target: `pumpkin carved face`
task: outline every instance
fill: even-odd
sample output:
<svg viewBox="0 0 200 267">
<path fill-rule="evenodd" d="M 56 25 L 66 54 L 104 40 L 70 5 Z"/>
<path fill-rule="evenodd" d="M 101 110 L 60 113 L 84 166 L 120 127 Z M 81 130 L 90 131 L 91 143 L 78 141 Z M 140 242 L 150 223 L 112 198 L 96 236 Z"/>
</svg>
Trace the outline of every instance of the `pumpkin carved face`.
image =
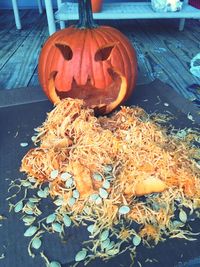
<svg viewBox="0 0 200 267">
<path fill-rule="evenodd" d="M 127 38 L 120 32 L 113 28 L 105 26 L 101 26 L 88 29 L 72 26 L 57 32 L 49 38 L 42 49 L 39 61 L 39 76 L 40 82 L 46 94 L 54 103 L 63 98 L 69 97 L 74 98 L 83 99 L 89 107 L 93 108 L 102 114 L 108 113 L 115 108 L 130 95 L 135 86 L 137 67 L 135 52 Z"/>
</svg>

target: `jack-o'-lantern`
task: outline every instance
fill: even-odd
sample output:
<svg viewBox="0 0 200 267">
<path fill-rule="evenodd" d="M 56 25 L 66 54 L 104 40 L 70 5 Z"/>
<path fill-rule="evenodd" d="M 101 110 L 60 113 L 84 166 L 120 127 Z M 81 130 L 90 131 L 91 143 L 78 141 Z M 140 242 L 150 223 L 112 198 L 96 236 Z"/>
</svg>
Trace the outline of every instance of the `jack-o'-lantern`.
<svg viewBox="0 0 200 267">
<path fill-rule="evenodd" d="M 135 52 L 130 42 L 121 32 L 114 28 L 106 26 L 99 26 L 94 22 L 91 9 L 91 0 L 79 0 L 79 22 L 78 24 L 59 31 L 52 35 L 46 42 L 42 49 L 39 61 L 39 80 L 44 91 L 50 100 L 55 103 L 61 99 L 68 97 L 82 99 L 85 101 L 86 105 L 92 108 L 100 114 L 105 114 L 110 112 L 130 96 L 135 86 L 137 70 L 137 64 Z"/>
</svg>

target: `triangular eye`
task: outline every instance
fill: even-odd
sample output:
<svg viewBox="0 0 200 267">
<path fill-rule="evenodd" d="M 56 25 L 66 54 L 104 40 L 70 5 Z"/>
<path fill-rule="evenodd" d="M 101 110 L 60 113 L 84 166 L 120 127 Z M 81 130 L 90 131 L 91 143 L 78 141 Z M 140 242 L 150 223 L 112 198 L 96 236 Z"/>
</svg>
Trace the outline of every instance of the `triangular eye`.
<svg viewBox="0 0 200 267">
<path fill-rule="evenodd" d="M 60 44 L 58 43 L 54 45 L 60 50 L 60 51 L 64 59 L 69 61 L 70 60 L 72 59 L 73 55 L 72 49 L 70 48 L 71 47 L 65 44 Z"/>
<path fill-rule="evenodd" d="M 106 46 L 99 49 L 97 51 L 95 55 L 95 61 L 103 61 L 107 60 L 110 56 L 113 49 L 115 45 L 109 45 L 111 46 Z"/>
</svg>

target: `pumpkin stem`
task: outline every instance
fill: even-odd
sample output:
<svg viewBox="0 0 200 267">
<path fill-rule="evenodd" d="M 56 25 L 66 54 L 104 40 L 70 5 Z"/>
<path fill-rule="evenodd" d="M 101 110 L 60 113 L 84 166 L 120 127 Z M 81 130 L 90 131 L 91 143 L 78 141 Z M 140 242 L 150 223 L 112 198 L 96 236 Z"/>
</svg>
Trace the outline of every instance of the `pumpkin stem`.
<svg viewBox="0 0 200 267">
<path fill-rule="evenodd" d="M 93 15 L 92 11 L 91 0 L 78 0 L 78 4 L 79 20 L 78 24 L 75 26 L 80 29 L 84 29 L 88 28 L 89 29 L 98 27 L 98 25 L 94 22 Z"/>
</svg>

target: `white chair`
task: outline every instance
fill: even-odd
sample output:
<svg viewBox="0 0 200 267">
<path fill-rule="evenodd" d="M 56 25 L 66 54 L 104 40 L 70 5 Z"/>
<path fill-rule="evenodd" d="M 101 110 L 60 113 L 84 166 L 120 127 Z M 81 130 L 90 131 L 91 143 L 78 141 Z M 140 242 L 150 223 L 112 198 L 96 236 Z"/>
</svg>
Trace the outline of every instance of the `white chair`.
<svg viewBox="0 0 200 267">
<path fill-rule="evenodd" d="M 20 30 L 22 28 L 21 24 L 21 20 L 20 19 L 18 5 L 17 0 L 12 0 L 12 3 L 14 15 L 15 20 L 16 28 Z M 42 5 L 42 0 L 37 0 L 39 11 L 40 14 L 44 13 L 43 12 Z"/>
<path fill-rule="evenodd" d="M 113 20 L 120 19 L 180 19 L 179 30 L 183 30 L 185 22 L 185 19 L 200 19 L 200 9 L 195 8 L 188 4 L 188 0 L 184 0 L 183 7 L 180 12 L 169 12 L 165 13 L 159 12 L 154 12 L 151 7 L 151 1 L 145 2 L 142 0 L 139 2 L 133 2 L 135 1 L 127 2 L 120 2 L 114 3 L 104 2 L 102 10 L 100 13 L 95 13 L 94 16 L 95 19 L 115 19 Z M 64 26 L 64 21 L 71 20 L 78 20 L 78 4 L 73 2 L 68 2 L 64 1 L 62 4 L 62 0 L 57 0 L 58 7 L 58 11 L 54 14 L 51 0 L 45 0 L 46 11 L 48 23 L 49 31 L 49 35 L 53 34 L 56 30 L 56 26 L 55 21 L 59 21 L 62 29 Z"/>
</svg>

